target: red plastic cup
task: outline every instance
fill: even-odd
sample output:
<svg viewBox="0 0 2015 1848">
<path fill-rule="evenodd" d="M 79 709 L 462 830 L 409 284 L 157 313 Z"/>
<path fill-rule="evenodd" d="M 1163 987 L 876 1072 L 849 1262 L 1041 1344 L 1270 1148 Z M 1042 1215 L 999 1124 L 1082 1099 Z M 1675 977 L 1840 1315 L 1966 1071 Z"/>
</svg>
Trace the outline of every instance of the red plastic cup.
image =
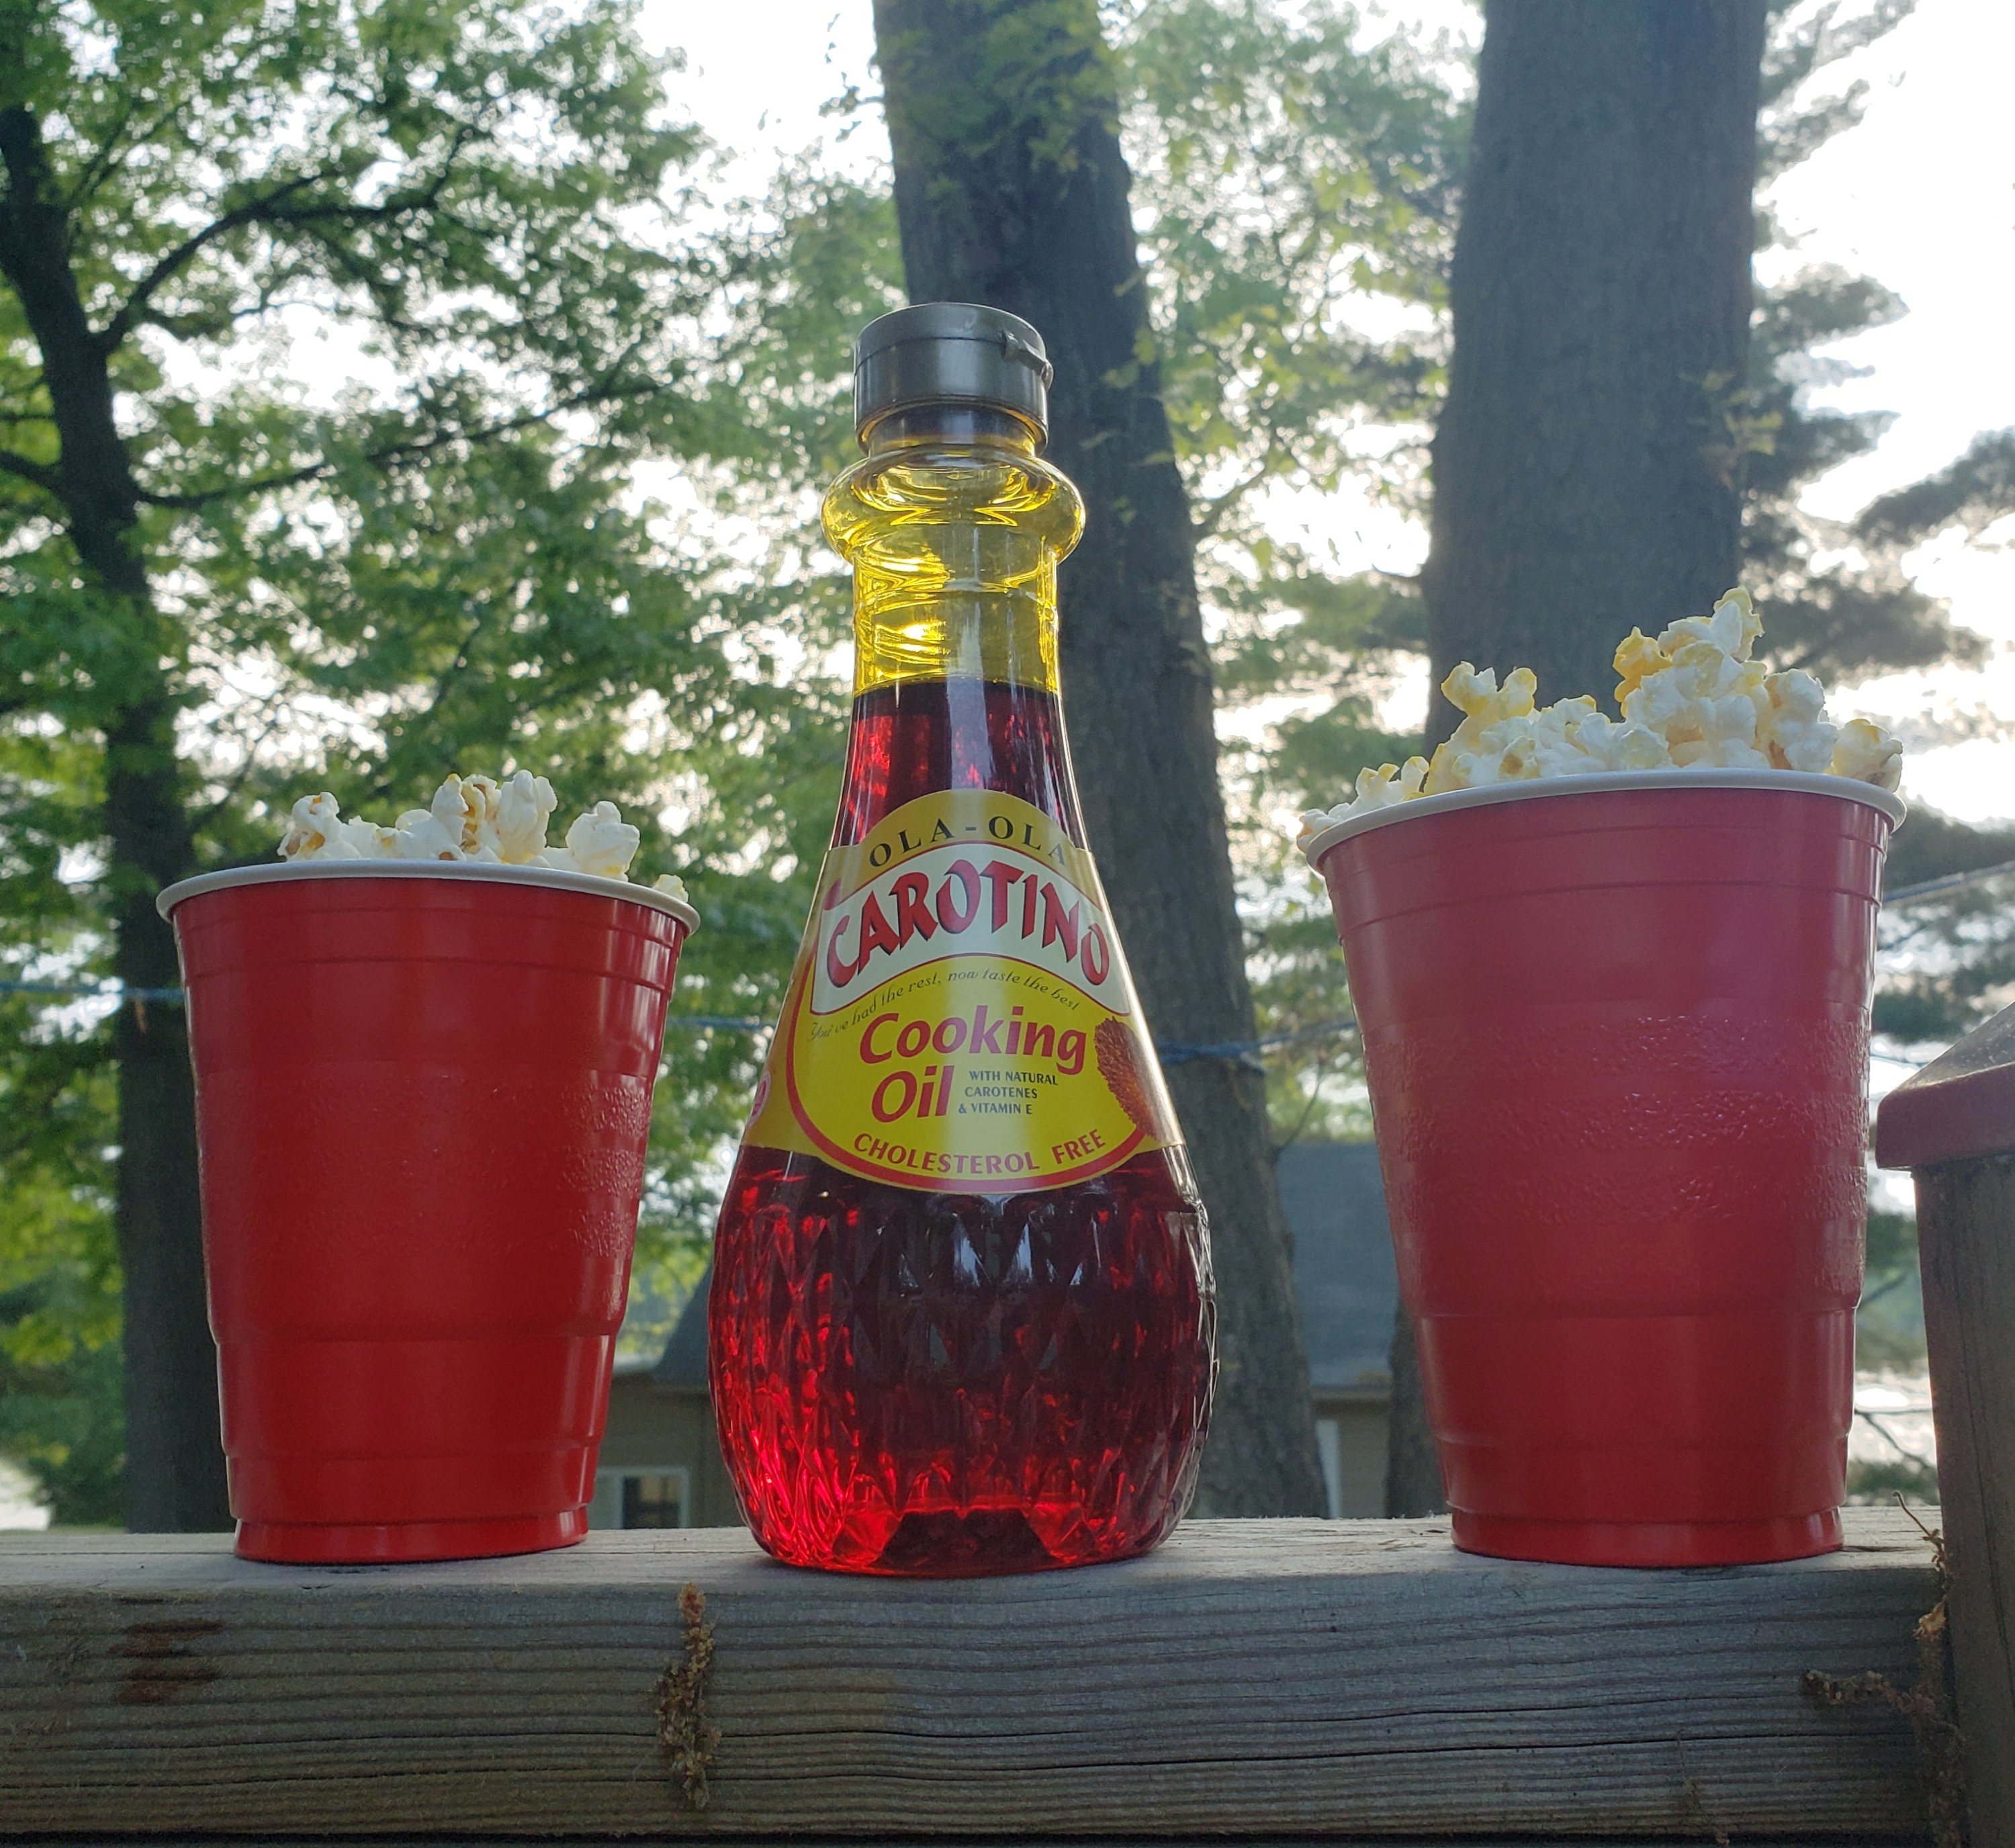
<svg viewBox="0 0 2015 1848">
<path fill-rule="evenodd" d="M 1331 825 L 1307 845 L 1332 897 L 1360 1028 L 1403 1300 L 1413 1319 L 1456 1545 L 1497 1556 L 1625 1566 L 1714 1565 L 1803 1557 L 1838 1547 L 1864 1236 L 1866 1052 L 1874 923 L 1886 844 L 1903 805 L 1873 787 L 1827 775 L 1672 771 L 1517 783 L 1422 799 Z"/>
<path fill-rule="evenodd" d="M 583 1537 L 636 1230 L 653 1085 L 680 946 L 697 919 L 689 906 L 650 890 L 545 869 L 440 862 L 329 862 L 207 875 L 168 888 L 158 902 L 175 925 L 189 1004 L 210 1322 L 217 1342 L 224 1440 L 241 1556 L 294 1562 L 341 1562 L 472 1557 L 561 1547 Z"/>
</svg>

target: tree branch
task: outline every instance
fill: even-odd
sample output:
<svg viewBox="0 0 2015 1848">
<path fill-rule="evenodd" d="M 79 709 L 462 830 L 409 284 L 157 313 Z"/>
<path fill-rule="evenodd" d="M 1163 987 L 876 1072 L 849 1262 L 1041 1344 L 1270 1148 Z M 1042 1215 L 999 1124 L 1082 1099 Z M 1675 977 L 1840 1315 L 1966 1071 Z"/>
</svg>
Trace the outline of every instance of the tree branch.
<svg viewBox="0 0 2015 1848">
<path fill-rule="evenodd" d="M 88 200 L 106 178 L 121 164 L 124 157 L 126 138 L 139 111 L 139 100 L 136 94 L 128 98 L 117 121 L 112 126 L 65 200 L 65 209 L 73 214 Z"/>
<path fill-rule="evenodd" d="M 1219 495 L 1206 499 L 1199 497 L 1200 510 L 1191 522 L 1194 537 L 1198 541 L 1213 536 L 1232 509 L 1244 496 L 1265 480 L 1271 472 L 1270 457 L 1264 458 L 1248 473 Z"/>
<path fill-rule="evenodd" d="M 60 501 L 62 484 L 56 469 L 11 451 L 0 449 L 0 472 L 27 480 Z"/>
<path fill-rule="evenodd" d="M 289 714 L 285 694 L 276 694 L 266 703 L 271 715 L 258 735 L 246 748 L 244 762 L 227 782 L 221 795 L 192 816 L 191 833 L 201 834 L 224 811 L 239 793 L 258 765 L 258 752 L 279 728 Z"/>
<path fill-rule="evenodd" d="M 343 178 L 341 170 L 327 168 L 300 176 L 221 215 L 163 253 L 96 337 L 101 353 L 110 354 L 143 318 L 154 295 L 209 246 L 232 232 L 254 224 L 280 225 L 303 228 L 332 222 L 380 222 L 430 208 L 440 198 L 465 147 L 476 131 L 474 123 L 460 123 L 436 171 L 426 187 L 391 197 L 375 206 L 347 200 L 289 208 L 286 202 L 308 189 Z"/>
<path fill-rule="evenodd" d="M 357 459 L 372 466 L 393 465 L 415 460 L 459 443 L 480 444 L 543 425 L 568 411 L 648 397 L 663 388 L 652 380 L 630 388 L 606 384 L 584 390 L 544 408 L 472 428 L 454 428 L 365 451 Z M 329 476 L 339 466 L 335 459 L 325 458 L 280 473 L 185 493 L 140 492 L 140 499 L 149 505 L 192 511 L 224 500 L 300 485 Z"/>
<path fill-rule="evenodd" d="M 113 351 L 145 312 L 153 296 L 210 244 L 233 231 L 253 223 L 273 221 L 283 200 L 330 178 L 325 171 L 300 176 L 272 192 L 250 201 L 217 218 L 163 253 L 95 338 L 101 352 L 108 354 Z"/>
</svg>

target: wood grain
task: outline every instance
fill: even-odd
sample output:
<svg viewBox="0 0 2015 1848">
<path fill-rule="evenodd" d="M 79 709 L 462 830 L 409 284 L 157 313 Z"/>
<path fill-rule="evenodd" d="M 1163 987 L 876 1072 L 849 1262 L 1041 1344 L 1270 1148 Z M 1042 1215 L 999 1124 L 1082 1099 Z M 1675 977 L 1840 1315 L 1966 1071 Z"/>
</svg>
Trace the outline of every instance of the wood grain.
<svg viewBox="0 0 2015 1848">
<path fill-rule="evenodd" d="M 0 1545 L 0 1832 L 21 1834 L 555 1835 L 1186 1837 L 1201 1835 L 1915 1835 L 1924 1825 L 1906 1729 L 1883 1711 L 1822 1710 L 1801 1692 L 1804 1671 L 1909 1673 L 1911 1625 L 1934 1595 L 1927 1547 L 1900 1514 L 1855 1513 L 1843 1553 L 1791 1566 L 1660 1573 L 1536 1566 L 1456 1555 L 1441 1523 L 1191 1523 L 1158 1555 L 1120 1566 L 988 1582 L 900 1582 L 798 1573 L 767 1562 L 738 1530 L 605 1534 L 559 1555 L 433 1566 L 314 1569 L 249 1565 L 208 1537 L 8 1537 Z M 710 1712 L 723 1732 L 706 1810 L 688 1810 L 670 1786 L 653 1730 L 653 1686 L 678 1643 L 678 1591 L 690 1579 L 705 1591 L 717 1648 Z"/>
<path fill-rule="evenodd" d="M 1921 1264 L 1945 1537 L 1951 1573 L 1949 1603 L 1956 1700 L 1965 1744 L 1973 1848 L 2015 1848 L 2015 1155 L 2002 1154 L 1916 1171 Z"/>
<path fill-rule="evenodd" d="M 1552 1834 L 1513 1836 L 1435 1836 L 1433 1848 L 1655 1848 L 1655 1839 L 1640 1836 L 1575 1836 Z M 177 1835 L 167 1839 L 171 1848 L 326 1848 L 329 1844 L 357 1842 L 358 1837 L 336 1835 Z M 914 1836 L 731 1836 L 737 1848 L 880 1848 L 885 1843 L 918 1848 Z M 1191 1848 L 1191 1839 L 1162 1835 L 1155 1837 L 1051 1836 L 1014 1838 L 1014 1848 Z M 1783 1839 L 1780 1848 L 1927 1848 L 1923 1835 L 1880 1836 L 1832 1834 Z M 132 1835 L 0 1835 L 10 1848 L 139 1848 Z M 372 1835 L 369 1848 L 448 1848 L 444 1838 L 408 1834 Z M 452 1848 L 521 1848 L 527 1838 L 494 1835 L 479 1837 L 459 1835 L 451 1838 Z M 1310 1848 L 1310 1836 L 1237 1837 L 1239 1848 Z M 1351 1837 L 1351 1848 L 1420 1848 L 1418 1837 Z M 632 1842 L 651 1838 L 633 1835 L 571 1839 L 574 1843 Z M 1702 1837 L 1672 1838 L 1672 1847 L 1707 1848 Z"/>
</svg>

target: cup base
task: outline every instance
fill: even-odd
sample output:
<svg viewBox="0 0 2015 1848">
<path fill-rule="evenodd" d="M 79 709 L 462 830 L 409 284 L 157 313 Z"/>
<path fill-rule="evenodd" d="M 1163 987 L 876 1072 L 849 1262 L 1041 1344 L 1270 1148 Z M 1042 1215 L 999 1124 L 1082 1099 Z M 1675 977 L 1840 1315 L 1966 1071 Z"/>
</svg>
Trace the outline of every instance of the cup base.
<svg viewBox="0 0 2015 1848">
<path fill-rule="evenodd" d="M 1837 1509 L 1812 1515 L 1749 1521 L 1678 1523 L 1600 1523 L 1545 1520 L 1456 1512 L 1452 1515 L 1453 1541 L 1459 1550 L 1500 1558 L 1567 1564 L 1641 1568 L 1700 1567 L 1770 1562 L 1808 1557 L 1838 1550 L 1843 1541 Z"/>
<path fill-rule="evenodd" d="M 235 1550 L 240 1558 L 290 1564 L 361 1564 L 472 1559 L 540 1551 L 576 1544 L 588 1532 L 586 1509 L 576 1508 L 562 1514 L 505 1519 L 362 1524 L 334 1524 L 254 1521 L 239 1523 Z"/>
</svg>

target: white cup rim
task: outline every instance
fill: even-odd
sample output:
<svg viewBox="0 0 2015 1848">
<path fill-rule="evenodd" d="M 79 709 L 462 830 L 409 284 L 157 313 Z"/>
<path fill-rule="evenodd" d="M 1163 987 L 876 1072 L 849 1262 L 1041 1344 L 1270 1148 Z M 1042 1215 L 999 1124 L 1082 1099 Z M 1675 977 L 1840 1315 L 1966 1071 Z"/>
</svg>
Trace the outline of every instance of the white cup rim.
<svg viewBox="0 0 2015 1848">
<path fill-rule="evenodd" d="M 156 909 L 165 919 L 185 900 L 205 893 L 240 887 L 321 879 L 429 879 L 505 884 L 580 892 L 598 897 L 628 901 L 671 915 L 684 924 L 688 934 L 699 926 L 699 914 L 689 903 L 652 887 L 622 880 L 551 868 L 469 861 L 373 859 L 338 861 L 297 861 L 218 871 L 185 879 L 165 888 L 156 896 Z"/>
<path fill-rule="evenodd" d="M 1320 860 L 1340 842 L 1371 830 L 1421 817 L 1507 802 L 1624 791 L 1668 789 L 1755 789 L 1812 793 L 1864 804 L 1886 815 L 1893 825 L 1901 824 L 1908 811 L 1902 798 L 1868 782 L 1829 774 L 1789 771 L 1676 768 L 1604 772 L 1525 780 L 1444 792 L 1345 817 L 1319 831 L 1301 847 L 1309 865 L 1320 871 Z"/>
</svg>

